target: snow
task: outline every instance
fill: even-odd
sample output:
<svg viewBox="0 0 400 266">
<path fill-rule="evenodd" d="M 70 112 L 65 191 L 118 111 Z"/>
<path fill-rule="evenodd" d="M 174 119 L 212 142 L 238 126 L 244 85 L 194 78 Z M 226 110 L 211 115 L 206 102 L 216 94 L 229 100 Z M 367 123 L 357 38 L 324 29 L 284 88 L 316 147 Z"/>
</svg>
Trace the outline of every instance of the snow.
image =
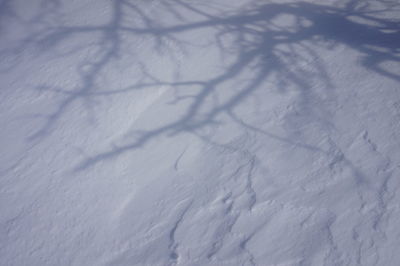
<svg viewBox="0 0 400 266">
<path fill-rule="evenodd" d="M 400 205 L 400 70 L 399 5 L 395 0 L 347 1 L 165 0 L 140 1 L 108 0 L 1 0 L 0 8 L 0 265 L 346 265 L 397 265 L 400 260 Z"/>
</svg>

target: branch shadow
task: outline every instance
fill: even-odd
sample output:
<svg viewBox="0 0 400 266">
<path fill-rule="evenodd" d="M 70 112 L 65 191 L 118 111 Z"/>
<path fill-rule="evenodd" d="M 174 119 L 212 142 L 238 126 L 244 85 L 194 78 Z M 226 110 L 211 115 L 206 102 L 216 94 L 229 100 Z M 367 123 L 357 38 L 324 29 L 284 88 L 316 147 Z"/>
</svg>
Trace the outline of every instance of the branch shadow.
<svg viewBox="0 0 400 266">
<path fill-rule="evenodd" d="M 263 82 L 273 74 L 277 76 L 276 84 L 283 89 L 284 85 L 289 83 L 294 84 L 303 92 L 302 96 L 306 98 L 311 85 L 309 81 L 315 78 L 323 81 L 326 89 L 333 89 L 334 87 L 325 70 L 324 63 L 306 42 L 310 42 L 319 45 L 344 45 L 362 53 L 363 57 L 361 62 L 364 67 L 386 77 L 399 81 L 400 76 L 383 69 L 379 64 L 389 61 L 400 62 L 399 22 L 373 17 L 373 13 L 385 11 L 369 11 L 366 5 L 359 6 L 357 1 L 351 1 L 345 8 L 337 8 L 303 2 L 288 4 L 274 4 L 256 5 L 244 12 L 217 17 L 199 10 L 184 2 L 183 6 L 205 17 L 203 21 L 167 27 L 149 28 L 129 28 L 133 33 L 148 34 L 158 37 L 210 27 L 217 29 L 214 42 L 219 45 L 221 55 L 231 50 L 235 54 L 236 60 L 226 68 L 224 72 L 209 80 L 192 80 L 172 83 L 160 82 L 152 84 L 139 84 L 132 87 L 136 89 L 148 86 L 167 85 L 178 87 L 199 86 L 199 93 L 193 97 L 193 101 L 184 114 L 174 122 L 158 128 L 141 133 L 134 142 L 97 155 L 83 162 L 77 169 L 83 169 L 104 160 L 143 146 L 152 139 L 164 134 L 177 134 L 181 132 L 193 132 L 207 125 L 218 124 L 218 115 L 225 113 L 242 126 L 252 130 L 263 131 L 245 123 L 235 115 L 234 109 L 257 89 L 263 88 Z M 235 78 L 248 68 L 253 69 L 254 77 L 235 94 L 203 113 L 200 112 L 207 99 L 224 83 Z M 279 16 L 290 16 L 295 23 L 283 26 L 278 24 Z M 227 34 L 233 36 L 234 42 L 228 47 L 222 46 L 221 37 Z M 269 136 L 284 142 L 291 142 L 291 140 L 269 134 Z M 313 67 L 311 71 L 301 66 L 305 62 Z M 305 145 L 301 145 L 307 149 L 316 149 Z M 305 104 L 310 101 L 303 99 Z"/>
<path fill-rule="evenodd" d="M 275 3 L 254 1 L 235 12 L 231 11 L 211 12 L 212 8 L 205 3 L 197 3 L 182 0 L 172 1 L 154 1 L 146 5 L 127 0 L 116 0 L 111 3 L 112 13 L 109 23 L 98 25 L 45 27 L 43 31 L 24 40 L 24 45 L 33 44 L 47 50 L 73 38 L 88 34 L 96 34 L 100 36 L 96 46 L 96 56 L 90 60 L 85 59 L 77 65 L 77 70 L 80 74 L 80 84 L 73 89 L 56 88 L 43 84 L 36 89 L 51 91 L 64 97 L 55 110 L 47 116 L 44 125 L 30 137 L 30 140 L 40 139 L 50 134 L 68 108 L 80 101 L 93 109 L 95 97 L 126 93 L 131 91 L 160 86 L 170 86 L 177 90 L 196 89 L 197 93 L 188 97 L 191 102 L 183 114 L 165 125 L 149 130 L 137 132 L 135 140 L 125 145 L 115 146 L 110 150 L 96 155 L 83 161 L 75 170 L 81 170 L 100 162 L 139 148 L 160 136 L 190 132 L 196 134 L 200 129 L 220 123 L 219 117 L 224 114 L 231 118 L 237 124 L 252 131 L 265 132 L 261 129 L 246 123 L 235 113 L 235 109 L 258 90 L 268 89 L 267 82 L 273 80 L 274 88 L 284 93 L 287 86 L 295 86 L 299 92 L 300 107 L 308 110 L 309 115 L 318 118 L 318 110 L 314 110 L 309 105 L 318 98 L 310 89 L 315 81 L 320 81 L 325 91 L 333 91 L 335 87 L 327 72 L 324 61 L 315 50 L 315 47 L 334 47 L 343 45 L 361 53 L 360 65 L 365 68 L 383 77 L 400 81 L 400 75 L 385 69 L 382 65 L 388 62 L 400 63 L 400 22 L 379 16 L 400 6 L 394 2 L 378 1 L 389 8 L 377 9 L 371 8 L 368 3 L 353 0 L 341 7 L 335 7 L 305 2 L 285 3 L 279 4 Z M 185 40 L 182 35 L 201 30 L 209 30 L 213 41 L 210 45 L 218 48 L 221 58 L 227 57 L 234 58 L 221 72 L 208 79 L 186 79 L 179 77 L 172 81 L 167 81 L 148 72 L 146 62 L 137 61 L 134 57 L 139 51 L 125 50 L 123 36 L 127 35 L 137 38 L 146 38 L 157 54 L 167 53 L 177 66 L 184 57 L 184 51 L 192 49 L 198 44 Z M 142 75 L 137 83 L 122 89 L 101 89 L 98 79 L 112 62 L 120 60 L 127 52 L 140 68 Z M 250 78 L 240 84 L 238 90 L 211 106 L 208 103 L 222 87 L 242 76 L 246 72 L 250 72 Z M 154 10 L 175 18 L 176 24 L 166 25 L 155 16 L 151 14 Z M 268 136 L 284 142 L 292 142 L 287 138 L 273 135 L 266 132 Z M 186 99 L 177 97 L 172 103 L 177 104 Z M 171 48 L 171 44 L 182 52 L 178 55 Z M 308 149 L 314 149 L 305 144 L 300 147 Z M 193 22 L 189 16 L 194 16 L 198 19 Z M 56 7 L 61 8 L 58 0 Z"/>
</svg>

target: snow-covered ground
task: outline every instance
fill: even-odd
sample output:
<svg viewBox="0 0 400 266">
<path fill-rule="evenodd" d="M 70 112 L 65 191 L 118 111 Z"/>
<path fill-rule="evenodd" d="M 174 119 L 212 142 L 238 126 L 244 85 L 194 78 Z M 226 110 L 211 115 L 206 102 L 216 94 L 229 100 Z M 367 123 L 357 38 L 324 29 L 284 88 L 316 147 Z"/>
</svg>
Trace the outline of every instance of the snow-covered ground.
<svg viewBox="0 0 400 266">
<path fill-rule="evenodd" d="M 275 1 L 251 0 L 0 0 L 0 265 L 306 265 L 400 265 L 400 2 L 385 0 Z"/>
</svg>

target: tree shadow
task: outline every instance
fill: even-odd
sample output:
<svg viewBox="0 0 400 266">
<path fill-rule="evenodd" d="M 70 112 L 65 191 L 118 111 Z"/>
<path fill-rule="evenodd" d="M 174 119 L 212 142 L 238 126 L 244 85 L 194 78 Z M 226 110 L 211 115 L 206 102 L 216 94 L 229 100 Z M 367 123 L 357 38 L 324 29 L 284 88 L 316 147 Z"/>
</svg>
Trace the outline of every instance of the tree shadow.
<svg viewBox="0 0 400 266">
<path fill-rule="evenodd" d="M 360 52 L 363 56 L 361 62 L 364 67 L 381 75 L 399 81 L 400 76 L 384 69 L 381 64 L 388 61 L 400 62 L 399 39 L 399 23 L 375 17 L 372 14 L 385 11 L 368 11 L 368 6 L 358 6 L 358 2 L 352 1 L 343 9 L 308 3 L 276 4 L 255 5 L 243 12 L 215 17 L 181 1 L 182 6 L 205 17 L 204 21 L 176 25 L 169 27 L 145 28 L 129 28 L 133 33 L 148 34 L 161 38 L 179 33 L 211 27 L 216 29 L 215 44 L 220 46 L 220 54 L 231 53 L 237 58 L 222 73 L 209 80 L 188 80 L 170 83 L 160 81 L 152 84 L 136 84 L 133 88 L 144 88 L 148 86 L 167 85 L 180 88 L 191 86 L 198 87 L 199 92 L 193 97 L 193 101 L 182 116 L 173 122 L 161 127 L 141 133 L 132 143 L 105 152 L 85 161 L 78 169 L 84 168 L 103 160 L 140 147 L 158 136 L 165 134 L 177 134 L 183 132 L 194 132 L 208 125 L 218 124 L 218 115 L 226 114 L 242 126 L 252 130 L 262 130 L 247 124 L 235 114 L 235 108 L 255 91 L 264 88 L 264 83 L 271 75 L 275 76 L 276 86 L 283 90 L 287 84 L 294 84 L 301 92 L 303 108 L 312 103 L 308 92 L 313 79 L 322 80 L 326 90 L 335 88 L 325 70 L 324 64 L 310 44 L 326 46 L 344 45 Z M 221 101 L 217 105 L 202 111 L 207 99 L 211 97 L 225 82 L 236 78 L 247 69 L 252 69 L 253 77 L 234 94 Z M 225 35 L 229 35 L 234 41 L 226 47 L 222 40 Z M 292 140 L 266 133 L 269 136 L 284 142 L 292 142 Z M 281 25 L 279 20 L 282 15 L 284 24 L 286 20 L 293 20 L 290 25 Z M 306 145 L 301 148 L 316 149 Z"/>
<path fill-rule="evenodd" d="M 290 138 L 277 136 L 244 122 L 236 113 L 236 109 L 258 90 L 273 89 L 283 92 L 289 87 L 295 87 L 299 94 L 299 108 L 306 112 L 310 119 L 319 119 L 319 111 L 311 105 L 320 99 L 310 90 L 316 81 L 328 93 L 335 89 L 334 82 L 330 78 L 325 67 L 326 63 L 316 51 L 316 47 L 331 48 L 338 46 L 346 46 L 358 52 L 361 56 L 360 64 L 365 68 L 383 77 L 400 81 L 400 75 L 389 71 L 383 65 L 389 62 L 400 63 L 400 53 L 399 22 L 380 17 L 386 12 L 398 8 L 398 4 L 386 1 L 379 1 L 384 8 L 378 9 L 370 7 L 368 3 L 353 0 L 340 7 L 335 7 L 304 2 L 286 3 L 282 4 L 254 1 L 236 11 L 213 11 L 215 7 L 205 3 L 184 0 L 151 2 L 147 5 L 125 0 L 114 0 L 112 4 L 112 12 L 110 20 L 105 24 L 89 26 L 51 26 L 25 40 L 23 44 L 34 44 L 45 50 L 51 49 L 70 39 L 89 34 L 96 34 L 98 41 L 94 44 L 96 52 L 94 58 L 82 60 L 77 66 L 80 77 L 80 84 L 74 89 L 57 88 L 43 84 L 37 88 L 63 95 L 63 99 L 55 110 L 47 116 L 44 125 L 31 136 L 31 140 L 43 137 L 50 133 L 68 108 L 81 101 L 88 106 L 94 106 L 93 100 L 97 97 L 125 93 L 132 91 L 161 86 L 170 86 L 179 91 L 189 90 L 197 92 L 186 97 L 178 97 L 172 102 L 177 105 L 182 101 L 191 101 L 184 113 L 173 121 L 152 129 L 138 132 L 132 142 L 98 154 L 84 161 L 76 170 L 83 169 L 102 161 L 141 147 L 160 136 L 190 132 L 196 134 L 203 128 L 220 123 L 220 115 L 226 115 L 239 125 L 252 131 L 263 132 L 267 135 L 280 141 L 291 142 Z M 135 57 L 140 51 L 124 44 L 124 36 L 147 39 L 147 45 L 152 47 L 156 53 L 169 55 L 179 71 L 179 64 L 190 49 L 195 49 L 197 44 L 184 38 L 185 34 L 201 31 L 207 30 L 209 36 L 213 41 L 209 45 L 217 47 L 221 58 L 231 58 L 230 63 L 224 63 L 224 70 L 209 78 L 187 79 L 178 75 L 172 82 L 151 74 L 146 61 L 136 60 Z M 142 71 L 138 82 L 125 88 L 115 89 L 103 89 L 99 83 L 99 78 L 112 62 L 119 60 L 129 54 Z M 222 89 L 236 80 L 240 80 L 230 94 L 213 104 L 208 103 Z M 175 23 L 165 23 L 151 12 L 155 10 L 165 16 L 174 17 Z M 302 148 L 314 148 L 302 144 Z M 190 19 L 191 15 L 197 19 Z"/>
</svg>

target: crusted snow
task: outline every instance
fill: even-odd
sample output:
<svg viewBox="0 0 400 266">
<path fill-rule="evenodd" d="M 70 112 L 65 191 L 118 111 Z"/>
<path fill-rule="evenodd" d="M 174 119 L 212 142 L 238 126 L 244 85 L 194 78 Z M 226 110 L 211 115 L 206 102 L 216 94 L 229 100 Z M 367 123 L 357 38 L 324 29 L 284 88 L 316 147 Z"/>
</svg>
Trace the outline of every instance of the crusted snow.
<svg viewBox="0 0 400 266">
<path fill-rule="evenodd" d="M 144 1 L 122 0 L 1 0 L 0 9 L 0 265 L 335 265 L 398 265 L 400 258 L 400 5 L 394 1 L 352 1 L 160 0 Z"/>
</svg>

